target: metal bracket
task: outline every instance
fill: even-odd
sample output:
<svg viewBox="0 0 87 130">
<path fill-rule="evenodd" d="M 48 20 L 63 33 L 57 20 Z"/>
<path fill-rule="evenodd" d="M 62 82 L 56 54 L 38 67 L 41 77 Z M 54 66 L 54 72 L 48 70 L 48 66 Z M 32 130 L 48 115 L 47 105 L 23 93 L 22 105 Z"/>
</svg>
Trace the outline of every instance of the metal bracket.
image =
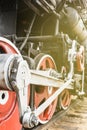
<svg viewBox="0 0 87 130">
<path fill-rule="evenodd" d="M 28 104 L 27 103 L 28 88 L 30 81 L 29 82 L 30 76 L 30 74 L 29 67 L 26 61 L 22 59 L 23 60 L 15 59 L 12 64 L 13 64 L 12 69 L 10 71 L 10 75 L 9 80 L 10 78 L 10 84 L 11 84 L 13 89 L 15 90 L 17 94 L 18 100 L 20 111 L 20 113 L 21 117 L 22 117 L 24 113 L 27 109 Z"/>
</svg>

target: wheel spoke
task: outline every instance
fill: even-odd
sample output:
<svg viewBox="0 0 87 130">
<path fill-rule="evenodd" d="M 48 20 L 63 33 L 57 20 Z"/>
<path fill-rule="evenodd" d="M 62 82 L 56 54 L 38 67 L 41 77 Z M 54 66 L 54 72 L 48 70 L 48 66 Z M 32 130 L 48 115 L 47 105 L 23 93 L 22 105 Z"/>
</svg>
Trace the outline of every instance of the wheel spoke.
<svg viewBox="0 0 87 130">
<path fill-rule="evenodd" d="M 35 88 L 36 92 L 36 97 L 35 101 L 36 99 L 35 106 L 37 107 L 48 99 L 56 90 L 56 89 L 52 87 L 51 89 L 49 86 L 44 86 L 46 87 L 42 86 L 36 86 L 36 90 Z M 52 69 L 56 69 L 56 66 L 54 61 L 51 56 L 42 54 L 39 54 L 35 59 L 36 65 L 36 69 L 39 70 L 46 70 L 52 68 Z M 55 111 L 57 103 L 57 99 L 56 99 L 46 108 L 47 109 L 43 111 L 38 118 L 39 118 L 40 122 L 41 123 L 43 124 L 51 119 Z"/>
<path fill-rule="evenodd" d="M 66 109 L 69 107 L 71 100 L 71 96 L 69 90 L 65 90 L 60 94 L 59 99 L 59 103 L 60 107 L 59 105 L 60 108 L 65 110 Z"/>
</svg>

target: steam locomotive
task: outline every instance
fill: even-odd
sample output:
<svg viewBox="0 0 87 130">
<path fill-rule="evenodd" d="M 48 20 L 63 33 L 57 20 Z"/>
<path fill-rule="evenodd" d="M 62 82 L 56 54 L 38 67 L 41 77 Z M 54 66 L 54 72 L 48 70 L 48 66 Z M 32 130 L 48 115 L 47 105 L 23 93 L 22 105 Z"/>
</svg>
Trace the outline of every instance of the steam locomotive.
<svg viewBox="0 0 87 130">
<path fill-rule="evenodd" d="M 87 0 L 1 0 L 0 3 L 0 67 L 0 114 L 0 129 L 5 130 L 20 130 L 32 128 L 40 124 L 44 124 L 48 122 L 52 117 L 56 110 L 56 109 L 61 110 L 61 109 L 66 110 L 69 106 L 72 99 L 72 95 L 76 95 L 81 98 L 86 95 L 87 67 L 87 28 L 86 30 L 87 22 Z"/>
</svg>

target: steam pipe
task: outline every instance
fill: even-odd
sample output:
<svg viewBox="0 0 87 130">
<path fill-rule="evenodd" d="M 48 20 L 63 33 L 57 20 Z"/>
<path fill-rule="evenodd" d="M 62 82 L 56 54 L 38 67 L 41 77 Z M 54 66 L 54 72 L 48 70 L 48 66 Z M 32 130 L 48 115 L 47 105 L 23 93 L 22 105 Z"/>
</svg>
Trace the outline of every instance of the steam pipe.
<svg viewBox="0 0 87 130">
<path fill-rule="evenodd" d="M 37 36 L 32 36 L 28 37 L 28 43 L 29 41 L 32 42 L 46 42 L 50 41 L 48 42 L 52 41 L 50 42 L 55 41 L 56 42 L 62 39 L 61 34 L 57 34 L 59 35 L 53 35 L 55 36 L 51 35 Z M 17 39 L 16 37 L 16 42 L 21 42 L 26 38 L 24 37 L 18 37 Z"/>
</svg>

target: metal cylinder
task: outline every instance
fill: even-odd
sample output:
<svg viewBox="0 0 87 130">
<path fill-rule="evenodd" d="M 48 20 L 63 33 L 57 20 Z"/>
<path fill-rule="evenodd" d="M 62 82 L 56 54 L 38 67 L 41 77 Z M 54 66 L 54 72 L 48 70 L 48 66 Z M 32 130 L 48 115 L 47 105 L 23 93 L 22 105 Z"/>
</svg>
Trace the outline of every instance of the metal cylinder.
<svg viewBox="0 0 87 130">
<path fill-rule="evenodd" d="M 85 26 L 81 18 L 78 13 L 74 8 L 68 7 L 65 9 L 66 16 L 69 24 L 72 29 L 73 33 L 76 34 L 81 41 L 82 42 L 86 39 L 87 39 L 87 31 Z M 84 43 L 82 43 L 82 44 L 83 44 Z"/>
<path fill-rule="evenodd" d="M 11 68 L 12 64 L 12 60 L 13 62 L 16 56 L 17 58 L 21 57 L 16 54 L 0 54 L 0 89 L 11 90 L 12 90 L 12 88 L 9 82 L 9 74 L 10 74 L 9 70 L 13 69 Z"/>
</svg>

